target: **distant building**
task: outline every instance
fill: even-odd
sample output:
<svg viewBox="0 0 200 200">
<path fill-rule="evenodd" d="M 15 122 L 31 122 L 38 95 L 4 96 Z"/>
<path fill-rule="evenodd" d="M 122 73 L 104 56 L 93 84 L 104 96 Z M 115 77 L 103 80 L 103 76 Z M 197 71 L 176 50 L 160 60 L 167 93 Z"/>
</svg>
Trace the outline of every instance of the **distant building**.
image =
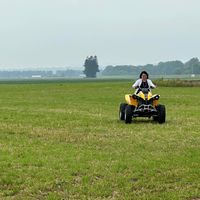
<svg viewBox="0 0 200 200">
<path fill-rule="evenodd" d="M 42 76 L 40 75 L 32 75 L 31 78 L 42 78 Z"/>
</svg>

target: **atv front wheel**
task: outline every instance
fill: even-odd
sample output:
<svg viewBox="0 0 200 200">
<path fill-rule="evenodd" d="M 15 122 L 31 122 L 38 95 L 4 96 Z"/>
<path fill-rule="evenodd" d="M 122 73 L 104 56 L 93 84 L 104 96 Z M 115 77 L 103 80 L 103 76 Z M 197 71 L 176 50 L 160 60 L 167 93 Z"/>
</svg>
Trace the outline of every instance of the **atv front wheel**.
<svg viewBox="0 0 200 200">
<path fill-rule="evenodd" d="M 153 116 L 153 121 L 158 121 L 158 116 Z"/>
<path fill-rule="evenodd" d="M 121 103 L 119 109 L 119 118 L 120 120 L 124 120 L 125 118 L 125 111 L 127 104 L 125 103 Z"/>
<path fill-rule="evenodd" d="M 133 110 L 133 106 L 129 105 L 127 105 L 125 111 L 125 123 L 131 123 L 132 122 Z"/>
<path fill-rule="evenodd" d="M 166 116 L 166 110 L 164 105 L 158 105 L 157 107 L 158 115 L 157 120 L 160 124 L 165 122 Z"/>
</svg>

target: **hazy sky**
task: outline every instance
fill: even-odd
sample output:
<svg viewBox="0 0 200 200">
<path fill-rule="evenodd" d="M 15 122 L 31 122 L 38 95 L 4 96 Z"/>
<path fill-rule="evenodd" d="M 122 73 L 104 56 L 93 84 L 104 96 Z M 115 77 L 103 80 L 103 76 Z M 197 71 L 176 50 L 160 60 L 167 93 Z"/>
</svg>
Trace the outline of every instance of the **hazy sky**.
<svg viewBox="0 0 200 200">
<path fill-rule="evenodd" d="M 156 63 L 160 61 L 174 60 L 178 59 L 184 61 L 188 60 L 192 57 L 200 57 L 200 0 L 0 0 L 0 68 L 5 67 L 17 68 L 18 67 L 62 67 L 81 68 L 87 55 L 97 55 L 101 66 L 121 64 L 131 64 L 135 65 L 139 64 Z"/>
</svg>

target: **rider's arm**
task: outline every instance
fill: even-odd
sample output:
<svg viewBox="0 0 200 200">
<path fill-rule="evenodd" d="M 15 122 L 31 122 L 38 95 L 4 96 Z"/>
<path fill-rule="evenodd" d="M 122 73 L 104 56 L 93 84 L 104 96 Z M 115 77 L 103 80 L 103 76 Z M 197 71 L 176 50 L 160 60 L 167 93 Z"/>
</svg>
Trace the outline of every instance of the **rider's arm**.
<svg viewBox="0 0 200 200">
<path fill-rule="evenodd" d="M 155 86 L 152 81 L 149 79 L 148 78 L 148 83 L 150 88 L 156 88 L 156 84 Z"/>
<path fill-rule="evenodd" d="M 140 84 L 141 84 L 141 80 L 139 78 L 132 86 L 132 88 L 136 89 L 139 88 Z"/>
</svg>

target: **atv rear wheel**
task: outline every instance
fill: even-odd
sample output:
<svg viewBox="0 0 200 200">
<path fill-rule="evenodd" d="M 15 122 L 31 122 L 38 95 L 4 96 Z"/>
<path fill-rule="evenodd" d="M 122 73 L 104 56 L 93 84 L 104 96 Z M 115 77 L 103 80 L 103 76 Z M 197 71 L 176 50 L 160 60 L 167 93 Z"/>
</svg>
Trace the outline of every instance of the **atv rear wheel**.
<svg viewBox="0 0 200 200">
<path fill-rule="evenodd" d="M 119 118 L 120 120 L 124 120 L 125 118 L 125 111 L 127 105 L 129 105 L 125 103 L 121 103 L 119 109 Z"/>
<path fill-rule="evenodd" d="M 166 110 L 164 105 L 158 105 L 157 107 L 158 115 L 157 120 L 160 124 L 165 122 L 166 116 Z"/>
<path fill-rule="evenodd" d="M 125 111 L 125 123 L 131 123 L 132 122 L 133 112 L 133 106 L 129 105 L 127 105 Z"/>
</svg>

